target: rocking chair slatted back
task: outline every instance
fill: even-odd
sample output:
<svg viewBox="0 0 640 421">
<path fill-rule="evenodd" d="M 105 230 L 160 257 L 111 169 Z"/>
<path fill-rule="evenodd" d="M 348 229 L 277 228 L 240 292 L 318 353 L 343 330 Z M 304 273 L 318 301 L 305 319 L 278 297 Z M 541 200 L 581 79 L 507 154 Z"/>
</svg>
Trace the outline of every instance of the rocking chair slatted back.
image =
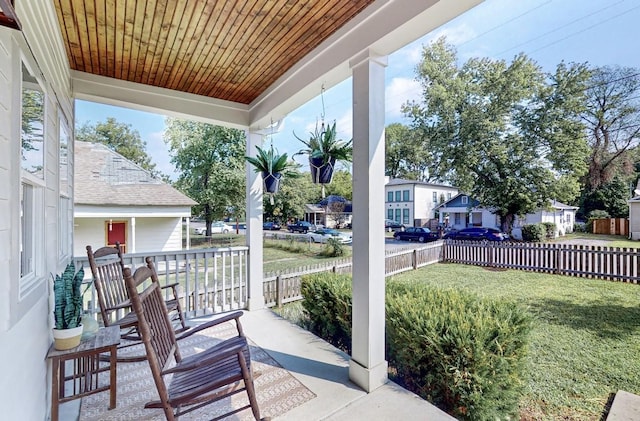
<svg viewBox="0 0 640 421">
<path fill-rule="evenodd" d="M 144 316 L 139 320 L 139 329 L 144 342 L 153 348 L 153 353 L 147 352 L 148 357 L 153 358 L 153 363 L 162 369 L 166 368 L 172 354 L 173 354 L 177 362 L 182 361 L 176 343 L 176 337 L 170 320 L 166 311 L 166 307 L 158 283 L 152 282 L 150 286 L 138 294 L 140 306 L 139 310 L 134 308 L 137 314 L 141 311 Z M 139 267 L 132 276 L 136 286 L 141 284 L 146 280 L 151 279 L 153 275 L 153 271 L 148 267 Z M 145 336 L 150 340 L 144 341 Z M 151 327 L 149 326 L 153 326 L 153 334 Z M 152 364 L 151 359 L 148 363 Z M 144 320 L 141 324 L 140 320 Z"/>
<path fill-rule="evenodd" d="M 140 267 L 132 274 L 129 268 L 124 268 L 124 278 L 133 309 L 139 321 L 139 331 L 146 350 L 148 361 L 158 393 L 159 400 L 147 403 L 146 408 L 162 408 L 168 421 L 172 421 L 184 414 L 213 403 L 227 396 L 246 391 L 249 403 L 228 413 L 213 419 L 218 420 L 250 407 L 256 420 L 260 418 L 251 369 L 248 340 L 243 336 L 239 319 L 243 312 L 232 313 L 191 329 L 181 336 L 181 339 L 208 328 L 226 322 L 235 320 L 239 335 L 223 340 L 208 349 L 185 358 L 181 357 L 175 334 L 157 282 L 146 282 L 154 276 L 155 270 L 152 259 L 147 257 L 147 267 Z M 173 374 L 165 384 L 166 374 Z M 172 362 L 172 354 L 176 365 L 168 368 Z M 147 285 L 143 291 L 138 291 L 143 285 Z"/>
<path fill-rule="evenodd" d="M 123 280 L 124 280 L 123 271 L 124 267 L 122 253 L 118 243 L 115 247 L 101 247 L 94 252 L 89 244 L 86 248 L 89 261 L 100 308 L 102 319 L 105 326 L 109 326 L 113 324 L 120 324 L 117 316 L 118 311 L 127 311 L 130 306 L 128 295 Z"/>
</svg>

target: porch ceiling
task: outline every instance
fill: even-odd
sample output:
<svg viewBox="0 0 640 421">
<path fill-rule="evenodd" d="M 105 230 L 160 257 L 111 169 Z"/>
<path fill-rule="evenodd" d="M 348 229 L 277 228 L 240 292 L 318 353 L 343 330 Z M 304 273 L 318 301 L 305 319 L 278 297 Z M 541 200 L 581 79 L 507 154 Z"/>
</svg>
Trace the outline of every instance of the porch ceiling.
<svg viewBox="0 0 640 421">
<path fill-rule="evenodd" d="M 71 0 L 54 0 L 62 35 L 71 69 L 92 74 L 244 104 L 251 103 L 289 69 L 322 42 L 371 4 L 375 0 L 255 0 L 197 0 L 89 0 L 80 2 Z"/>
<path fill-rule="evenodd" d="M 350 76 L 352 65 L 371 56 L 388 55 L 474 6 L 484 0 L 226 0 L 53 0 L 58 17 L 61 36 L 72 73 L 73 95 L 78 98 L 240 128 L 263 129 L 314 97 Z"/>
</svg>

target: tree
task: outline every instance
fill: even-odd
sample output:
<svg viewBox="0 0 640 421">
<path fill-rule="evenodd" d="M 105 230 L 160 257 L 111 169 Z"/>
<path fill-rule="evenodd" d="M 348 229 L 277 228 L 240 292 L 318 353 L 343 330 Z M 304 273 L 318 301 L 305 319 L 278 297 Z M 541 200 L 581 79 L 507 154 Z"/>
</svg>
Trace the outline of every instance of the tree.
<svg viewBox="0 0 640 421">
<path fill-rule="evenodd" d="M 423 89 L 423 102 L 407 104 L 403 110 L 413 120 L 412 127 L 429 140 L 429 149 L 433 158 L 428 172 L 438 179 L 450 182 L 479 200 L 483 206 L 491 209 L 500 217 L 503 230 L 509 232 L 515 216 L 527 214 L 547 205 L 550 199 L 556 199 L 561 192 L 564 200 L 576 198 L 579 193 L 577 180 L 584 174 L 588 150 L 579 116 L 581 110 L 581 97 L 588 74 L 584 66 L 560 64 L 553 75 L 545 75 L 535 62 L 523 55 L 516 56 L 511 63 L 485 58 L 472 58 L 458 68 L 455 49 L 442 38 L 424 48 L 422 61 L 416 70 Z"/>
<path fill-rule="evenodd" d="M 580 214 L 587 216 L 591 215 L 593 211 L 597 210 L 604 211 L 613 218 L 624 218 L 628 217 L 629 213 L 628 201 L 630 197 L 629 185 L 620 177 L 615 177 L 614 179 L 601 185 L 595 189 L 589 190 L 585 190 L 581 202 Z"/>
<path fill-rule="evenodd" d="M 99 122 L 94 125 L 87 122 L 77 128 L 75 136 L 76 140 L 81 141 L 104 144 L 112 150 L 123 156 L 151 173 L 155 177 L 159 177 L 162 175 L 155 169 L 156 165 L 152 161 L 150 156 L 146 153 L 146 142 L 141 139 L 139 132 L 127 124 L 118 122 L 112 117 L 108 117 L 105 122 Z"/>
<path fill-rule="evenodd" d="M 352 200 L 352 176 L 350 172 L 346 170 L 334 170 L 333 178 L 331 183 L 325 186 L 325 196 L 334 195 L 341 196 L 349 200 Z M 316 203 L 323 198 L 319 197 L 311 203 Z"/>
<path fill-rule="evenodd" d="M 174 186 L 198 203 L 193 209 L 194 215 L 202 215 L 206 222 L 207 235 L 211 235 L 211 222 L 231 215 L 240 216 L 245 214 L 245 155 L 246 143 L 244 131 L 198 122 L 167 118 L 164 140 L 168 144 L 172 162 L 179 174 Z"/>
<path fill-rule="evenodd" d="M 633 173 L 634 167 L 634 157 L 633 150 L 637 148 L 640 138 L 640 83 L 640 70 L 633 68 L 609 67 L 600 67 L 592 70 L 588 89 L 586 89 L 587 103 L 586 109 L 582 116 L 587 128 L 588 138 L 591 154 L 589 158 L 589 171 L 585 182 L 587 192 L 596 190 L 602 185 L 610 182 L 617 176 L 622 175 L 627 176 Z"/>
<path fill-rule="evenodd" d="M 402 178 L 421 181 L 431 181 L 427 169 L 431 161 L 431 155 L 429 151 L 429 145 L 426 137 L 420 136 L 419 130 L 415 129 L 413 130 L 409 127 L 399 123 L 392 123 L 385 128 L 385 147 L 386 151 L 385 158 L 386 163 L 385 168 L 385 174 L 392 178 Z"/>
</svg>

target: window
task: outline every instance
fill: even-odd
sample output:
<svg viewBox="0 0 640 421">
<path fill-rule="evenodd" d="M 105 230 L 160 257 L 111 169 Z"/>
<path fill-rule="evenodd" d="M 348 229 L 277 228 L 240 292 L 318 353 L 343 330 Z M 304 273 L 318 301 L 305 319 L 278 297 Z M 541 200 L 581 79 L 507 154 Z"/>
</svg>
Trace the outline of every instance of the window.
<svg viewBox="0 0 640 421">
<path fill-rule="evenodd" d="M 21 164 L 22 169 L 27 172 L 40 179 L 44 180 L 44 94 L 39 86 L 37 81 L 23 65 L 22 71 L 23 75 L 22 95 L 21 152 L 22 157 Z"/>
<path fill-rule="evenodd" d="M 63 260 L 72 254 L 71 245 L 71 225 L 73 216 L 70 197 L 69 178 L 69 138 L 67 121 L 61 113 L 59 121 L 59 184 L 58 231 L 58 239 L 60 258 Z"/>
<path fill-rule="evenodd" d="M 468 204 L 468 197 L 466 196 L 462 196 L 461 199 L 461 203 L 464 204 Z"/>
<path fill-rule="evenodd" d="M 389 220 L 393 220 L 393 209 L 388 209 L 387 212 L 387 219 Z"/>
<path fill-rule="evenodd" d="M 44 161 L 44 136 L 45 96 L 37 80 L 23 63 L 22 70 L 21 137 L 21 167 L 20 208 L 20 281 L 18 292 L 18 300 L 22 300 L 44 280 L 44 239 L 43 235 L 45 174 Z"/>
<path fill-rule="evenodd" d="M 410 191 L 408 190 L 403 190 L 402 194 L 403 196 L 402 200 L 406 202 L 410 201 Z"/>
<path fill-rule="evenodd" d="M 455 225 L 460 225 L 461 221 L 461 214 L 459 213 L 455 213 L 455 217 L 454 219 L 455 221 Z"/>
<path fill-rule="evenodd" d="M 393 202 L 393 193 L 394 192 L 391 191 L 387 192 L 387 202 Z"/>
<path fill-rule="evenodd" d="M 400 192 L 399 190 L 395 192 L 395 200 L 396 202 L 400 202 L 401 200 L 401 190 Z"/>
<path fill-rule="evenodd" d="M 433 192 L 432 199 L 433 203 L 437 203 L 437 192 Z"/>
<path fill-rule="evenodd" d="M 401 209 L 395 209 L 395 218 L 393 218 L 396 222 L 401 221 Z"/>
<path fill-rule="evenodd" d="M 406 225 L 409 225 L 409 209 L 405 208 L 406 209 L 402 209 L 402 223 Z"/>
<path fill-rule="evenodd" d="M 449 192 L 447 194 L 447 200 L 450 200 L 452 198 L 452 194 L 453 193 Z"/>
</svg>

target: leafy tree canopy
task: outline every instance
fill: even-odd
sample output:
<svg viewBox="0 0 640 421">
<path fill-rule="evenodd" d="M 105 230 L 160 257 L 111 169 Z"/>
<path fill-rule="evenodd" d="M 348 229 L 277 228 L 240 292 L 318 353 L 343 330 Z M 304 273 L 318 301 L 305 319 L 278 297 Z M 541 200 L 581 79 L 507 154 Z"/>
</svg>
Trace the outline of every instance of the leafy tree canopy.
<svg viewBox="0 0 640 421">
<path fill-rule="evenodd" d="M 142 168 L 151 172 L 153 176 L 158 177 L 162 175 L 155 169 L 156 165 L 152 162 L 151 158 L 146 151 L 146 142 L 142 140 L 138 131 L 133 129 L 131 125 L 118 122 L 114 117 L 108 117 L 105 122 L 99 122 L 94 125 L 87 122 L 76 128 L 75 139 L 80 141 L 104 144 L 114 151 L 140 166 Z"/>
<path fill-rule="evenodd" d="M 385 175 L 394 178 L 401 178 L 422 181 L 435 181 L 430 179 L 427 169 L 431 161 L 431 154 L 429 150 L 429 140 L 427 136 L 422 136 L 419 130 L 412 130 L 411 128 L 400 123 L 392 123 L 385 128 L 385 148 L 386 152 L 385 159 Z"/>
<path fill-rule="evenodd" d="M 564 200 L 570 203 L 579 195 L 577 180 L 585 173 L 588 150 L 579 116 L 583 109 L 582 94 L 589 74 L 584 66 L 560 64 L 554 74 L 546 75 L 535 62 L 523 55 L 516 56 L 511 63 L 485 58 L 473 58 L 458 67 L 455 49 L 442 38 L 424 48 L 422 60 L 416 70 L 423 89 L 422 102 L 406 104 L 404 111 L 412 120 L 413 127 L 428 143 L 433 160 L 429 167 L 429 174 L 459 187 L 473 196 L 501 217 L 503 230 L 509 231 L 515 216 L 530 213 L 547 204 L 550 199 Z"/>
<path fill-rule="evenodd" d="M 164 139 L 169 148 L 171 159 L 179 175 L 174 186 L 199 203 L 193 209 L 193 215 L 202 215 L 206 221 L 207 231 L 209 235 L 211 222 L 229 216 L 242 217 L 245 212 L 245 155 L 246 143 L 244 131 L 198 122 L 167 118 Z"/>
</svg>

